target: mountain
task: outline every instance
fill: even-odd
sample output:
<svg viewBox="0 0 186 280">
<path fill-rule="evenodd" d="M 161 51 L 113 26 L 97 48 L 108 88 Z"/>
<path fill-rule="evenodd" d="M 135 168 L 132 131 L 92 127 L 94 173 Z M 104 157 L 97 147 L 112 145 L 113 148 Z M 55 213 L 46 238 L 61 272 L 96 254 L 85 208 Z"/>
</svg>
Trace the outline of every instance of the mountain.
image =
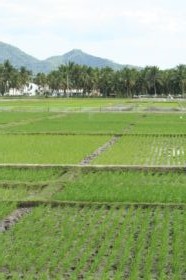
<svg viewBox="0 0 186 280">
<path fill-rule="evenodd" d="M 48 72 L 52 69 L 51 68 L 50 64 L 44 61 L 39 60 L 36 58 L 27 54 L 18 48 L 8 44 L 1 42 L 0 43 L 0 63 L 2 63 L 6 60 L 9 60 L 12 65 L 17 68 L 21 68 L 19 67 L 24 66 L 28 69 L 32 71 L 34 72 L 32 73 L 43 72 Z"/>
<path fill-rule="evenodd" d="M 110 67 L 114 69 L 115 70 L 119 70 L 123 68 L 124 66 L 125 65 L 118 64 L 110 60 L 94 56 L 86 53 L 81 50 L 77 49 L 75 49 L 61 56 L 54 56 L 47 59 L 46 61 L 49 62 L 56 68 L 60 65 L 62 64 L 66 64 L 70 62 L 74 62 L 76 64 L 82 65 L 86 65 L 94 68 L 97 67 L 97 68 Z"/>
<path fill-rule="evenodd" d="M 119 70 L 125 67 L 130 68 L 134 67 L 135 68 L 139 68 L 134 66 L 128 65 L 122 65 L 114 62 L 110 60 L 98 57 L 85 53 L 79 49 L 75 49 L 63 55 L 59 56 L 55 56 L 48 58 L 45 60 L 40 60 L 32 56 L 27 54 L 18 48 L 8 44 L 0 42 L 0 63 L 2 63 L 6 60 L 9 60 L 12 65 L 17 68 L 24 66 L 28 69 L 35 73 L 41 72 L 48 73 L 53 70 L 58 68 L 62 64 L 66 64 L 70 62 L 73 62 L 80 65 L 84 65 L 92 67 L 99 67 L 97 68 L 110 67 L 115 70 Z"/>
</svg>

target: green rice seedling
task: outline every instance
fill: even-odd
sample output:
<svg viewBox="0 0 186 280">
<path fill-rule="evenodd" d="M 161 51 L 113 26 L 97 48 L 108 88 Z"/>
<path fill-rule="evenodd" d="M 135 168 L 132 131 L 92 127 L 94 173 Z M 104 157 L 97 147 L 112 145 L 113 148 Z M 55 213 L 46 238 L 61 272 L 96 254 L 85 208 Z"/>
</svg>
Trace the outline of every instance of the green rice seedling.
<svg viewBox="0 0 186 280">
<path fill-rule="evenodd" d="M 63 185 L 63 189 L 55 193 L 52 198 L 55 200 L 68 201 L 77 201 L 112 202 L 156 203 L 186 203 L 186 177 L 184 173 L 158 173 L 134 171 L 121 172 L 117 171 L 113 172 L 109 171 L 93 172 L 86 173 L 82 173 L 79 177 L 74 180 L 65 182 Z"/>
<path fill-rule="evenodd" d="M 102 145 L 109 140 L 109 136 L 74 136 L 40 135 L 0 135 L 0 163 L 16 163 L 29 164 L 27 163 L 41 164 L 45 163 L 52 164 L 71 164 L 80 162 L 85 156 L 90 154 L 95 151 L 98 147 Z"/>
<path fill-rule="evenodd" d="M 38 194 L 39 195 L 43 188 L 42 186 L 24 186 L 18 185 L 15 187 L 12 186 L 0 187 L 0 201 L 11 201 L 28 200 L 32 200 L 37 199 Z"/>
<path fill-rule="evenodd" d="M 101 237 L 100 239 L 97 240 L 95 245 L 90 251 L 93 249 L 92 254 L 89 253 L 91 252 L 87 252 L 87 261 L 85 260 L 83 265 L 82 263 L 80 267 L 79 268 L 79 275 L 84 275 L 87 279 L 96 271 L 99 264 L 105 254 L 107 249 L 108 249 L 110 240 L 111 240 L 115 237 L 116 233 L 118 230 L 118 224 L 122 222 L 123 220 L 123 215 L 122 217 L 123 210 L 122 208 L 117 211 L 113 208 L 113 212 L 114 216 L 112 218 L 111 213 L 109 214 L 110 224 L 109 222 L 110 227 L 108 231 L 106 236 L 102 232 L 100 233 Z M 105 226 L 104 224 L 104 228 L 100 229 L 105 232 Z M 97 278 L 100 278 L 100 275 L 97 275 Z M 92 242 L 94 240 L 91 240 L 91 244 Z M 101 243 L 100 244 L 100 240 L 101 238 Z M 74 273 L 74 277 L 75 279 L 75 275 Z"/>
<path fill-rule="evenodd" d="M 125 243 L 123 249 L 122 247 L 119 253 L 119 261 L 116 272 L 115 273 L 114 278 L 118 280 L 122 278 L 127 278 L 131 275 L 130 274 L 129 260 L 132 264 L 133 259 L 131 255 L 133 246 L 134 246 L 135 242 L 136 234 L 140 225 L 142 221 L 140 218 L 141 214 L 141 209 L 139 208 L 135 210 L 135 214 L 130 221 L 130 227 L 128 233 L 127 242 Z"/>
<path fill-rule="evenodd" d="M 159 221 L 159 220 L 161 213 L 163 217 L 163 210 L 162 213 L 160 208 L 157 208 L 152 219 L 151 223 L 151 227 L 150 232 L 149 241 L 147 245 L 146 254 L 144 258 L 143 259 L 143 277 L 146 279 L 154 277 L 159 277 L 160 272 L 157 267 L 157 264 L 155 264 L 154 259 L 158 257 L 160 249 L 159 244 L 161 245 L 160 236 L 163 229 L 161 221 Z"/>
<path fill-rule="evenodd" d="M 104 98 L 75 98 L 69 99 L 63 98 L 61 99 L 57 98 L 44 99 L 46 98 L 40 99 L 42 98 L 36 99 L 30 99 L 12 100 L 12 98 L 9 100 L 3 100 L 0 107 L 3 109 L 10 110 L 14 110 L 19 111 L 17 110 L 26 111 L 58 111 L 62 110 L 81 111 L 88 108 L 99 110 L 100 110 L 105 107 L 109 107 L 111 108 L 115 106 L 122 105 L 126 106 L 128 104 L 133 103 L 135 104 L 134 100 L 116 99 L 108 98 L 110 99 Z"/>
<path fill-rule="evenodd" d="M 153 113 L 146 113 L 148 114 L 143 114 L 142 119 L 141 117 L 135 126 L 134 126 L 132 131 L 130 132 L 135 134 L 137 133 L 140 134 L 185 134 L 186 132 L 186 117 L 184 114 L 183 116 L 178 113 L 171 113 L 173 114 L 167 113 L 159 114 Z"/>
<path fill-rule="evenodd" d="M 184 279 L 184 270 L 185 250 L 182 250 L 178 256 L 177 253 L 183 244 L 185 235 L 185 214 L 183 217 L 183 209 L 176 208 L 169 213 L 170 207 L 165 208 L 157 207 L 156 208 L 128 207 L 120 206 L 120 208 L 113 206 L 109 209 L 104 207 L 55 207 L 57 208 L 41 206 L 35 208 L 10 230 L 5 233 L 1 233 L 0 244 L 0 249 L 2 253 L 0 256 L 0 267 L 7 268 L 1 271 L 2 278 L 7 276 L 16 277 L 20 276 L 26 279 L 27 275 L 35 275 L 39 278 L 45 277 L 54 279 L 71 277 L 71 279 L 77 279 L 77 277 L 81 277 L 89 279 L 121 279 L 122 276 L 126 279 L 135 279 L 135 276 L 148 279 L 164 277 L 161 270 L 166 271 L 166 267 L 168 263 L 168 257 L 170 237 L 168 236 L 169 220 L 170 214 L 173 218 L 174 236 L 172 243 L 173 249 L 171 252 L 174 265 L 171 274 L 168 272 L 167 277 L 174 279 Z M 162 261 L 162 265 L 158 261 L 157 256 Z M 102 263 L 103 269 L 99 270 Z M 178 251 L 175 247 L 179 247 Z"/>
<path fill-rule="evenodd" d="M 129 125 L 137 120 L 138 116 L 137 114 L 105 113 L 96 113 L 91 112 L 87 113 L 66 113 L 59 115 L 55 118 L 44 118 L 39 121 L 33 122 L 27 124 L 23 124 L 4 128 L 4 132 L 23 133 L 21 132 L 28 133 L 53 133 L 76 134 L 103 134 L 107 133 L 111 134 L 118 133 L 123 133 L 127 129 Z"/>
<path fill-rule="evenodd" d="M 186 145 L 186 136 L 175 136 L 175 137 L 156 135 L 158 136 L 144 135 L 133 136 L 131 135 L 127 135 L 122 137 L 115 145 L 111 147 L 92 161 L 92 164 L 97 164 L 120 165 L 132 165 L 169 166 L 175 165 L 184 166 L 186 161 L 186 153 L 185 149 Z"/>
<path fill-rule="evenodd" d="M 0 182 L 35 182 L 50 181 L 58 179 L 63 173 L 64 172 L 57 168 L 40 169 L 42 168 L 19 168 L 3 167 L 5 168 L 0 168 Z"/>
<path fill-rule="evenodd" d="M 152 213 L 151 209 L 147 209 L 147 210 L 144 215 L 144 218 L 143 223 L 140 228 L 140 232 L 139 237 L 136 244 L 135 255 L 135 257 L 131 265 L 131 268 L 130 279 L 138 279 L 141 275 L 142 277 L 143 273 L 142 268 L 143 270 L 142 258 L 144 256 L 145 252 L 145 248 L 147 245 L 149 233 L 151 225 Z M 142 255 L 143 253 L 143 256 Z"/>
<path fill-rule="evenodd" d="M 181 279 L 185 277 L 185 256 L 186 252 L 185 243 L 186 234 L 185 230 L 186 226 L 186 215 L 185 211 L 179 209 L 175 209 L 173 212 L 173 218 L 174 222 L 173 227 L 173 241 L 172 248 L 173 252 L 172 257 L 173 261 L 173 271 L 175 276 L 177 276 L 173 279 Z"/>
<path fill-rule="evenodd" d="M 77 228 L 76 228 L 72 231 L 74 232 L 68 233 L 71 234 L 71 242 L 69 243 L 69 247 L 71 247 L 73 241 L 72 240 L 76 241 L 75 242 L 76 249 L 74 252 L 73 248 L 64 250 L 62 254 L 64 255 L 60 254 L 61 258 L 63 256 L 63 260 L 62 264 L 65 269 L 66 267 L 66 272 L 72 273 L 71 268 L 71 267 L 76 266 L 79 262 L 81 258 L 80 254 L 81 256 L 80 250 L 83 254 L 83 250 L 86 250 L 86 243 L 88 244 L 92 239 L 93 234 L 94 236 L 94 231 L 95 225 L 98 220 L 102 220 L 102 216 L 101 215 L 105 214 L 104 211 L 97 211 L 92 208 L 88 209 L 86 208 L 81 211 L 82 216 L 80 215 L 82 217 L 81 224 L 78 220 Z M 75 236 L 78 237 L 78 240 L 75 240 L 74 239 Z M 93 210 L 94 214 L 93 216 L 93 214 L 91 210 Z M 65 246 L 66 248 L 66 243 Z"/>
<path fill-rule="evenodd" d="M 2 202 L 1 200 L 0 205 L 0 219 L 2 219 L 12 212 L 12 211 L 16 209 L 16 203 Z"/>
<path fill-rule="evenodd" d="M 12 123 L 13 124 L 15 125 L 20 123 L 21 122 L 30 120 L 29 121 L 35 120 L 35 122 L 38 118 L 41 119 L 42 117 L 49 116 L 49 114 L 44 113 L 40 113 L 22 112 L 0 112 L 0 126 L 1 126 Z"/>
<path fill-rule="evenodd" d="M 104 263 L 101 262 L 96 272 L 93 274 L 95 278 L 98 277 L 101 279 L 113 277 L 114 273 L 112 269 L 111 269 L 114 265 L 116 269 L 120 257 L 119 257 L 121 249 L 125 246 L 126 238 L 124 237 L 128 236 L 129 228 L 131 226 L 131 222 L 134 211 L 133 207 L 130 207 L 130 208 L 126 210 L 122 208 L 124 220 L 121 224 L 121 228 L 119 232 L 118 233 L 117 238 L 114 239 L 113 245 L 107 247 L 108 252 L 108 256 Z"/>
</svg>

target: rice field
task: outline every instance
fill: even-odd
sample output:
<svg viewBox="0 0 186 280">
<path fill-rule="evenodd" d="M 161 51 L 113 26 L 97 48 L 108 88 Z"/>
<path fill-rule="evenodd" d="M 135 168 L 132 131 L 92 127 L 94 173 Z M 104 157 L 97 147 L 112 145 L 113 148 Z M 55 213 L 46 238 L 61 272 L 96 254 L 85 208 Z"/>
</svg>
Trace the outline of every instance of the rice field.
<svg viewBox="0 0 186 280">
<path fill-rule="evenodd" d="M 132 123 L 136 122 L 138 118 L 137 114 L 130 114 L 112 113 L 114 114 L 106 113 L 95 113 L 91 112 L 89 113 L 64 113 L 55 117 L 51 118 L 44 118 L 41 120 L 34 121 L 30 123 L 25 124 L 21 124 L 17 123 L 17 125 L 6 127 L 2 130 L 5 132 L 20 133 L 22 132 L 27 133 L 46 133 L 44 132 L 56 133 L 73 134 L 71 133 L 78 134 L 101 134 L 106 133 L 111 134 L 118 133 L 122 133 L 128 129 Z"/>
<path fill-rule="evenodd" d="M 14 201 L 14 202 L 22 200 L 30 200 L 37 199 L 37 195 L 41 193 L 43 188 L 43 185 L 37 186 L 34 185 L 34 186 L 28 184 L 22 184 L 8 185 L 4 184 L 3 187 L 1 184 L 0 189 L 0 193 L 1 201 L 5 202 L 12 201 L 10 202 Z"/>
<path fill-rule="evenodd" d="M 115 110 L 115 107 L 123 107 L 130 110 L 133 103 L 133 101 L 127 101 L 123 99 L 115 99 L 109 98 L 111 99 L 93 98 L 41 98 L 35 99 L 0 99 L 0 110 L 16 111 L 33 112 L 31 111 L 38 112 L 60 112 L 64 111 L 68 112 L 74 112 L 79 111 L 77 112 L 90 111 L 104 111 L 105 109 L 110 111 Z"/>
<path fill-rule="evenodd" d="M 185 279 L 186 275 L 185 264 L 185 257 L 186 249 L 184 245 L 186 236 L 184 229 L 186 225 L 186 217 L 184 209 L 168 208 L 116 207 L 107 208 L 86 207 L 82 208 L 78 207 L 53 208 L 40 206 L 35 208 L 32 212 L 24 216 L 21 222 L 17 224 L 9 231 L 5 234 L 0 234 L 0 251 L 2 252 L 0 256 L 0 278 L 25 279 L 127 279 Z"/>
<path fill-rule="evenodd" d="M 186 177 L 185 173 L 160 173 L 133 171 L 120 172 L 118 171 L 100 171 L 96 172 L 81 173 L 73 180 L 66 181 L 61 184 L 61 189 L 53 195 L 53 200 L 70 201 L 102 202 L 114 202 L 137 203 L 186 203 Z"/>
<path fill-rule="evenodd" d="M 186 279 L 186 213 L 185 209 L 186 201 L 186 117 L 184 113 L 186 103 L 175 101 L 104 99 L 61 99 L 57 99 L 14 100 L 0 99 L 0 253 L 0 279 L 29 279 L 100 280 L 182 280 Z M 3 230 L 3 222 L 9 223 L 8 229 Z M 175 167 L 169 172 L 165 167 Z M 123 165 L 128 167 L 119 169 L 118 165 Z M 25 207 L 25 213 L 18 212 Z M 113 112 L 104 112 L 108 109 Z M 157 170 L 154 166 L 161 167 Z M 134 170 L 136 164 L 138 169 Z M 119 112 L 114 112 L 116 108 Z"/>
<path fill-rule="evenodd" d="M 2 130 L 3 126 L 4 125 L 5 125 L 13 123 L 14 125 L 16 124 L 20 124 L 22 122 L 27 121 L 31 121 L 35 120 L 40 119 L 43 117 L 49 116 L 53 114 L 48 113 L 44 113 L 24 112 L 0 112 L 0 126 Z"/>
<path fill-rule="evenodd" d="M 4 167 L 6 168 L 0 168 L 0 182 L 7 183 L 7 182 L 14 183 L 20 183 L 25 182 L 30 183 L 45 182 L 49 182 L 57 179 L 61 176 L 63 175 L 64 171 L 60 169 L 56 168 L 41 169 L 35 168 L 27 169 L 29 168 L 8 168 Z"/>
<path fill-rule="evenodd" d="M 174 114 L 166 113 L 160 114 L 162 113 L 156 114 L 158 113 L 149 113 L 147 114 L 142 114 L 141 117 L 137 123 L 130 132 L 130 133 L 139 134 L 185 134 L 186 132 L 186 115 L 179 113 Z"/>
<path fill-rule="evenodd" d="M 0 134 L 0 163 L 12 163 L 31 164 L 29 163 L 38 164 L 42 164 L 46 163 L 51 164 L 73 164 L 78 163 L 87 155 L 91 153 L 100 146 L 104 144 L 109 138 L 109 136 L 94 136 L 92 137 L 88 135 L 69 136 L 49 135 L 22 135 Z"/>
<path fill-rule="evenodd" d="M 168 135 L 170 136 L 162 135 L 144 135 L 126 135 L 121 138 L 116 144 L 102 154 L 91 163 L 95 164 L 126 165 L 142 165 L 153 166 L 184 166 L 186 163 L 186 136 L 178 135 Z"/>
<path fill-rule="evenodd" d="M 182 111 L 185 109 L 185 105 L 184 101 L 172 100 L 172 101 L 164 99 L 160 100 L 146 99 L 130 99 L 108 98 L 36 98 L 24 98 L 20 99 L 7 98 L 3 99 L 0 99 L 0 110 L 17 111 L 22 111 L 26 112 L 30 111 L 47 112 L 49 111 L 54 112 L 67 111 L 76 112 L 76 111 L 80 112 L 93 110 L 94 111 L 112 111 L 116 110 L 137 111 L 155 111 L 159 112 L 164 111 L 171 111 L 173 112 Z"/>
</svg>

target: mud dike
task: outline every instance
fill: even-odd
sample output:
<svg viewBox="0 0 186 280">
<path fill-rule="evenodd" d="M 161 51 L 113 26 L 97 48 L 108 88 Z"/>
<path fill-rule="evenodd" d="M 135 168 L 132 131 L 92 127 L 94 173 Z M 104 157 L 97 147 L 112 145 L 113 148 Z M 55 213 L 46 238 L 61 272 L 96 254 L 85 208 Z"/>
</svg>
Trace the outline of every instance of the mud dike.
<svg viewBox="0 0 186 280">
<path fill-rule="evenodd" d="M 116 135 L 114 136 L 107 142 L 102 146 L 100 147 L 95 151 L 91 154 L 84 158 L 80 163 L 80 165 L 86 165 L 90 164 L 92 160 L 93 160 L 106 150 L 117 142 L 121 137 L 121 135 Z"/>
<path fill-rule="evenodd" d="M 25 215 L 30 212 L 31 212 L 32 209 L 30 208 L 19 208 L 14 211 L 8 216 L 3 220 L 0 221 L 0 233 L 3 232 L 7 231 L 8 230 L 14 225 Z"/>
</svg>

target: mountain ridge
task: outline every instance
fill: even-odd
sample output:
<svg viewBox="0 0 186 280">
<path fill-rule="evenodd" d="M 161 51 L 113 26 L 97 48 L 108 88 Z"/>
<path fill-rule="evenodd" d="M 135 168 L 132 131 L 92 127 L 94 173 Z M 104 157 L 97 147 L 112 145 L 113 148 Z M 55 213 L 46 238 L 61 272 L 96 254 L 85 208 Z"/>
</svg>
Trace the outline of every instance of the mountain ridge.
<svg viewBox="0 0 186 280">
<path fill-rule="evenodd" d="M 35 74 L 39 72 L 49 73 L 49 72 L 58 68 L 62 64 L 68 64 L 69 62 L 73 62 L 76 64 L 89 66 L 95 68 L 100 68 L 109 67 L 115 70 L 120 70 L 123 68 L 139 68 L 139 67 L 126 64 L 124 65 L 117 63 L 105 58 L 103 58 L 86 53 L 79 49 L 73 49 L 65 54 L 61 55 L 52 56 L 46 59 L 42 60 L 36 58 L 30 55 L 18 48 L 12 45 L 0 41 L 0 64 L 7 60 L 9 60 L 14 67 L 19 68 L 23 66 L 30 70 Z"/>
</svg>

